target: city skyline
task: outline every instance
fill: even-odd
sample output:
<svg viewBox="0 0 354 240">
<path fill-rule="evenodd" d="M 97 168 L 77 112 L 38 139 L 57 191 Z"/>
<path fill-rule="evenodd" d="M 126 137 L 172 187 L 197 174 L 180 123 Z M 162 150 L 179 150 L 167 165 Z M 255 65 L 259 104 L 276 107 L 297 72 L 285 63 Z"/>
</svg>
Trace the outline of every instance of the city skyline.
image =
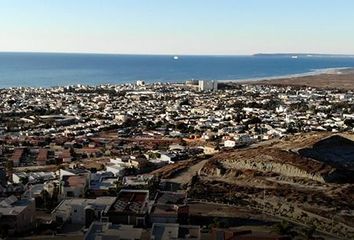
<svg viewBox="0 0 354 240">
<path fill-rule="evenodd" d="M 278 240 L 305 239 L 328 240 L 354 239 L 354 31 L 353 0 L 181 0 L 0 0 L 0 239 L 77 239 L 204 240 L 229 239 Z"/>
<path fill-rule="evenodd" d="M 171 1 L 167 2 L 158 0 L 148 2 L 134 1 L 107 1 L 103 3 L 97 0 L 88 2 L 77 1 L 14 1 L 1 1 L 0 14 L 2 18 L 0 25 L 0 52 L 66 52 L 89 53 L 198 55 L 248 55 L 258 53 L 297 53 L 354 54 L 354 34 L 348 30 L 354 28 L 354 17 L 350 14 L 354 6 L 354 2 L 346 0 L 336 2 L 325 0 L 286 2 L 277 0 L 265 1 L 254 0 L 250 1 L 231 1 L 227 0 L 219 1 Z"/>
</svg>

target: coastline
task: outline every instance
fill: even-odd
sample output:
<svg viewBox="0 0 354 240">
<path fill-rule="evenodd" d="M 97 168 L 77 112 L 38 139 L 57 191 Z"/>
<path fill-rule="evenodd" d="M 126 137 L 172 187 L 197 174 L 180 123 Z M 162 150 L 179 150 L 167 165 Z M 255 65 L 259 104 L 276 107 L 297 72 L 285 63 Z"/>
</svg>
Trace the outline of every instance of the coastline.
<svg viewBox="0 0 354 240">
<path fill-rule="evenodd" d="M 284 79 L 299 78 L 303 77 L 320 75 L 325 74 L 330 74 L 334 75 L 339 74 L 347 74 L 347 72 L 354 72 L 354 67 L 339 67 L 337 68 L 327 68 L 315 69 L 311 71 L 302 73 L 294 74 L 282 75 L 269 77 L 249 78 L 242 79 L 226 80 L 217 80 L 218 82 L 223 83 L 234 83 L 241 84 L 246 83 L 248 84 L 253 82 L 264 81 L 268 81 Z"/>
<path fill-rule="evenodd" d="M 323 89 L 353 90 L 354 90 L 354 68 L 337 68 L 333 69 L 324 69 L 305 74 L 280 77 L 272 78 L 266 78 L 257 80 L 253 80 L 235 81 L 234 84 L 239 84 L 263 85 L 286 86 L 311 87 Z M 229 84 L 231 82 L 226 82 Z"/>
<path fill-rule="evenodd" d="M 0 89 L 26 87 L 31 88 L 48 88 L 80 85 L 93 87 L 107 85 L 135 84 L 137 80 L 143 80 L 147 83 L 183 83 L 189 80 L 214 80 L 221 83 L 226 82 L 238 83 L 299 77 L 343 71 L 349 67 L 354 67 L 354 58 L 344 57 L 340 58 L 327 56 L 311 57 L 300 57 L 295 60 L 286 55 L 256 56 L 179 56 L 177 61 L 171 56 L 125 55 L 68 54 L 40 53 L 0 53 Z"/>
<path fill-rule="evenodd" d="M 350 90 L 354 90 L 354 67 L 338 67 L 334 68 L 329 68 L 313 69 L 312 71 L 301 73 L 267 77 L 251 78 L 240 79 L 220 80 L 215 80 L 222 84 L 231 84 L 240 85 L 244 84 L 261 85 L 268 84 L 272 85 L 305 86 L 325 88 L 334 88 Z M 0 87 L 1 90 L 8 89 L 24 88 L 43 89 L 50 89 L 54 88 L 80 85 L 85 86 L 96 87 L 108 85 L 115 85 L 134 84 L 131 82 L 124 83 L 113 83 L 91 84 L 83 84 L 60 85 L 45 87 L 18 86 L 10 87 Z M 182 80 L 178 81 L 173 81 L 165 82 L 163 83 L 170 84 L 179 84 L 183 83 L 188 80 Z M 321 80 L 326 79 L 328 80 L 325 85 Z M 329 83 L 328 78 L 332 78 Z M 343 81 L 343 77 L 346 78 Z"/>
</svg>

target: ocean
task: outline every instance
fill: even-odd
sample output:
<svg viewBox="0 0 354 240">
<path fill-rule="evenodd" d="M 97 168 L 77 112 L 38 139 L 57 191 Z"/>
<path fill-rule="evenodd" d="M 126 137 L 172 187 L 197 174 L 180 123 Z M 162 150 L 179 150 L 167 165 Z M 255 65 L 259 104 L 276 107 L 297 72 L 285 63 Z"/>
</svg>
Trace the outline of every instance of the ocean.
<svg viewBox="0 0 354 240">
<path fill-rule="evenodd" d="M 354 67 L 354 57 L 328 56 L 298 56 L 297 58 L 286 55 L 234 56 L 180 56 L 176 57 L 164 55 L 125 55 L 103 54 L 78 54 L 44 53 L 0 53 L 0 88 L 17 87 L 44 87 L 61 86 L 81 84 L 85 85 L 114 84 L 132 83 L 139 79 L 149 83 L 156 82 L 181 82 L 192 79 L 217 80 L 236 80 L 270 78 L 308 73 L 334 68 Z"/>
</svg>

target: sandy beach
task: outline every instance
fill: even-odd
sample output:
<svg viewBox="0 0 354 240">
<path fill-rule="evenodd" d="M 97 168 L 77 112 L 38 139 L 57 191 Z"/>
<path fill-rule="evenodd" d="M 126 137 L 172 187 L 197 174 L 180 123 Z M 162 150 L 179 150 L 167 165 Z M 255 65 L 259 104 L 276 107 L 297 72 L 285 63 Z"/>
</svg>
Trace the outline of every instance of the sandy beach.
<svg viewBox="0 0 354 240">
<path fill-rule="evenodd" d="M 349 69 L 335 69 L 329 70 L 324 73 L 320 71 L 317 75 L 314 71 L 314 74 L 303 76 L 291 76 L 282 78 L 272 79 L 255 80 L 251 80 L 241 81 L 242 84 L 246 83 L 249 84 L 264 85 L 264 84 L 268 85 L 291 86 L 304 86 L 320 88 L 333 89 L 354 90 L 354 67 Z"/>
</svg>

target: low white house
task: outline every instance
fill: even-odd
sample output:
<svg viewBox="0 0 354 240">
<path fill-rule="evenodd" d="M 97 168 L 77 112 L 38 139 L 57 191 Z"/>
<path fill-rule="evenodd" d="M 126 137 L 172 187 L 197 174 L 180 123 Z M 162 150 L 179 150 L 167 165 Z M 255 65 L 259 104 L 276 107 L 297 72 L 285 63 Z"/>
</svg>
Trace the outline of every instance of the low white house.
<svg viewBox="0 0 354 240">
<path fill-rule="evenodd" d="M 281 106 L 276 107 L 276 111 L 277 113 L 281 113 L 286 112 L 286 108 L 284 106 L 280 105 Z"/>
<path fill-rule="evenodd" d="M 17 173 L 13 173 L 12 176 L 12 181 L 15 183 L 20 183 L 23 179 L 27 179 L 29 183 L 33 183 L 47 181 L 55 179 L 56 177 L 54 172 L 31 172 L 27 173 L 23 172 L 19 172 Z"/>
<path fill-rule="evenodd" d="M 172 154 L 166 153 L 160 153 L 160 157 L 159 160 L 164 161 L 166 161 L 170 163 L 173 163 L 172 160 L 174 156 Z"/>
<path fill-rule="evenodd" d="M 52 218 L 64 222 L 70 222 L 76 224 L 86 224 L 87 217 L 94 218 L 91 220 L 96 220 L 100 221 L 101 216 L 105 214 L 114 203 L 116 201 L 116 197 L 99 197 L 95 199 L 74 198 L 72 199 L 65 199 L 51 212 Z"/>
<path fill-rule="evenodd" d="M 236 141 L 232 140 L 225 140 L 224 143 L 224 147 L 231 148 L 235 147 L 236 145 Z"/>
</svg>

